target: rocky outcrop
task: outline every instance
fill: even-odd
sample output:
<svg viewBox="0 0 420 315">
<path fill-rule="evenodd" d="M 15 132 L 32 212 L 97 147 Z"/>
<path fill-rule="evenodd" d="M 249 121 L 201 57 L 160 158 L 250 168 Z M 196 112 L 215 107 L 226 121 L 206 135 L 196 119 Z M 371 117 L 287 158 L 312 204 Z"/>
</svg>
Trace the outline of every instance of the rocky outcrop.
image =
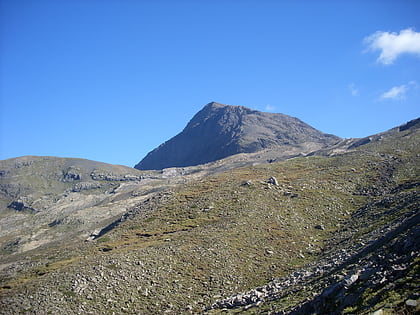
<svg viewBox="0 0 420 315">
<path fill-rule="evenodd" d="M 142 175 L 124 174 L 120 174 L 106 173 L 102 171 L 97 170 L 93 170 L 95 171 L 91 172 L 90 177 L 94 180 L 102 181 L 100 180 L 109 181 L 139 181 L 145 178 L 146 177 Z"/>
<path fill-rule="evenodd" d="M 82 178 L 81 174 L 81 170 L 75 167 L 70 167 L 64 172 L 63 176 L 63 180 L 66 181 L 74 181 L 81 180 Z"/>
<path fill-rule="evenodd" d="M 183 167 L 206 163 L 224 158 L 239 153 L 250 153 L 269 148 L 276 148 L 280 150 L 287 150 L 291 148 L 300 148 L 302 152 L 308 153 L 313 150 L 322 148 L 339 140 L 336 136 L 325 134 L 308 125 L 296 118 L 282 114 L 266 113 L 239 106 L 230 106 L 213 102 L 208 104 L 196 114 L 181 133 L 161 145 L 150 153 L 134 167 L 141 170 L 161 169 L 171 167 Z"/>
<path fill-rule="evenodd" d="M 17 200 L 12 202 L 6 208 L 13 209 L 18 212 L 35 212 L 37 211 L 33 208 L 25 204 L 25 202 L 21 200 Z"/>
</svg>

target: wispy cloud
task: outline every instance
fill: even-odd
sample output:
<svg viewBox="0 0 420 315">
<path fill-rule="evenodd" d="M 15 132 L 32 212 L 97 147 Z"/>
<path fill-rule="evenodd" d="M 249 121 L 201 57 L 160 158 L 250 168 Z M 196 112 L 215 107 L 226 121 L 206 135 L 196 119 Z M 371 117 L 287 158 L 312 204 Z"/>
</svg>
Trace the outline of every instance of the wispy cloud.
<svg viewBox="0 0 420 315">
<path fill-rule="evenodd" d="M 413 30 L 414 29 L 409 28 L 400 31 L 399 34 L 394 32 L 393 33 L 387 32 L 379 31 L 365 38 L 364 41 L 368 46 L 368 50 L 380 50 L 381 52 L 377 60 L 379 62 L 386 65 L 392 64 L 395 60 L 397 58 L 402 54 L 408 53 L 413 54 L 420 56 L 420 33 Z"/>
<path fill-rule="evenodd" d="M 359 90 L 354 83 L 352 83 L 348 85 L 348 88 L 352 96 L 359 96 Z"/>
<path fill-rule="evenodd" d="M 412 86 L 416 86 L 418 84 L 414 81 L 410 81 L 408 84 L 404 84 L 399 86 L 395 86 L 390 89 L 382 94 L 380 97 L 383 100 L 391 99 L 392 100 L 400 100 L 405 98 L 407 93 Z"/>
<path fill-rule="evenodd" d="M 399 86 L 395 86 L 393 87 L 389 90 L 381 95 L 381 99 L 401 99 L 405 98 L 405 95 L 407 91 L 408 90 L 406 85 L 403 85 Z"/>
<path fill-rule="evenodd" d="M 266 111 L 270 112 L 275 110 L 276 108 L 273 106 L 269 104 L 268 103 L 265 107 L 265 111 Z"/>
</svg>

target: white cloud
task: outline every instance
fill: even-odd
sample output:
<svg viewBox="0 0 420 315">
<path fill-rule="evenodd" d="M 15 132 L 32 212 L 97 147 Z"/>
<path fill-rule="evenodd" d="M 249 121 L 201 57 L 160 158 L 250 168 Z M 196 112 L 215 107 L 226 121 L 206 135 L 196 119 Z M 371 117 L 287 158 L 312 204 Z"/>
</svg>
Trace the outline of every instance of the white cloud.
<svg viewBox="0 0 420 315">
<path fill-rule="evenodd" d="M 414 54 L 420 56 L 420 33 L 408 28 L 409 29 L 401 30 L 399 34 L 395 33 L 385 32 L 379 31 L 365 38 L 364 41 L 368 46 L 368 50 L 379 50 L 381 51 L 380 55 L 377 60 L 379 62 L 388 65 L 393 63 L 396 58 L 400 55 L 405 53 L 409 53 Z"/>
<path fill-rule="evenodd" d="M 391 89 L 384 93 L 379 97 L 382 99 L 391 99 L 396 100 L 405 98 L 406 94 L 411 88 L 416 88 L 418 84 L 414 81 L 410 81 L 408 84 L 404 84 L 399 86 L 395 86 L 391 88 Z"/>
<path fill-rule="evenodd" d="M 405 95 L 408 89 L 406 85 L 403 85 L 399 86 L 395 86 L 393 87 L 389 90 L 381 95 L 381 98 L 384 99 L 401 99 L 405 98 Z"/>
<path fill-rule="evenodd" d="M 410 89 L 416 89 L 417 87 L 417 82 L 415 81 L 411 81 L 406 84 L 401 85 L 399 86 L 395 86 L 390 89 L 381 95 L 381 99 L 387 99 L 400 100 L 405 98 L 405 96 Z"/>
<path fill-rule="evenodd" d="M 359 96 L 359 89 L 354 85 L 356 84 L 352 83 L 348 85 L 348 88 L 352 96 Z"/>
<path fill-rule="evenodd" d="M 265 107 L 265 111 L 270 111 L 268 112 L 273 111 L 275 110 L 275 107 L 269 104 L 268 103 Z"/>
</svg>

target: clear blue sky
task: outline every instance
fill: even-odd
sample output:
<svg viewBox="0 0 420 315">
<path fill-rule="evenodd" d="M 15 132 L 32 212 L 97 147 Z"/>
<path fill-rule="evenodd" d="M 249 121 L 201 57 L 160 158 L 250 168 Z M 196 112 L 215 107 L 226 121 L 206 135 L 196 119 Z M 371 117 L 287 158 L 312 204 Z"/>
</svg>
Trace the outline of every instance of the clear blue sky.
<svg viewBox="0 0 420 315">
<path fill-rule="evenodd" d="M 362 137 L 389 129 L 419 116 L 420 106 L 420 1 L 350 1 L 186 0 L 79 0 L 0 0 L 0 159 L 29 155 L 41 155 L 85 158 L 110 163 L 133 166 L 151 150 L 181 131 L 194 114 L 210 101 L 242 106 L 264 111 L 279 112 L 296 117 L 322 131 L 344 137 Z"/>
</svg>

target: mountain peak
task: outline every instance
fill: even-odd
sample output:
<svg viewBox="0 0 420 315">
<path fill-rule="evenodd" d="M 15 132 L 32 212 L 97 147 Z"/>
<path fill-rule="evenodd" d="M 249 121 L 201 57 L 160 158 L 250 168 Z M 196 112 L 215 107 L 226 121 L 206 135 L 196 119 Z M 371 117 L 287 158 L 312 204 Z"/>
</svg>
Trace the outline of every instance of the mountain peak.
<svg viewBox="0 0 420 315">
<path fill-rule="evenodd" d="M 206 107 L 203 108 L 212 108 L 223 107 L 230 106 L 225 104 L 224 104 L 212 101 L 213 102 L 211 102 L 204 106 Z"/>
<path fill-rule="evenodd" d="M 255 111 L 250 108 L 244 106 L 238 105 L 231 105 L 215 102 L 214 101 L 209 103 L 203 107 L 203 110 L 208 110 L 223 109 L 221 108 L 228 110 L 240 110 Z"/>
<path fill-rule="evenodd" d="M 181 133 L 161 145 L 152 151 L 134 167 L 141 170 L 160 169 L 171 167 L 181 167 L 197 165 L 221 159 L 239 153 L 250 153 L 269 148 L 283 149 L 298 148 L 303 152 L 321 148 L 340 139 L 331 135 L 326 135 L 296 118 L 287 115 L 261 112 L 242 106 L 227 105 L 215 102 L 211 102 L 206 105 L 194 116 Z"/>
</svg>

